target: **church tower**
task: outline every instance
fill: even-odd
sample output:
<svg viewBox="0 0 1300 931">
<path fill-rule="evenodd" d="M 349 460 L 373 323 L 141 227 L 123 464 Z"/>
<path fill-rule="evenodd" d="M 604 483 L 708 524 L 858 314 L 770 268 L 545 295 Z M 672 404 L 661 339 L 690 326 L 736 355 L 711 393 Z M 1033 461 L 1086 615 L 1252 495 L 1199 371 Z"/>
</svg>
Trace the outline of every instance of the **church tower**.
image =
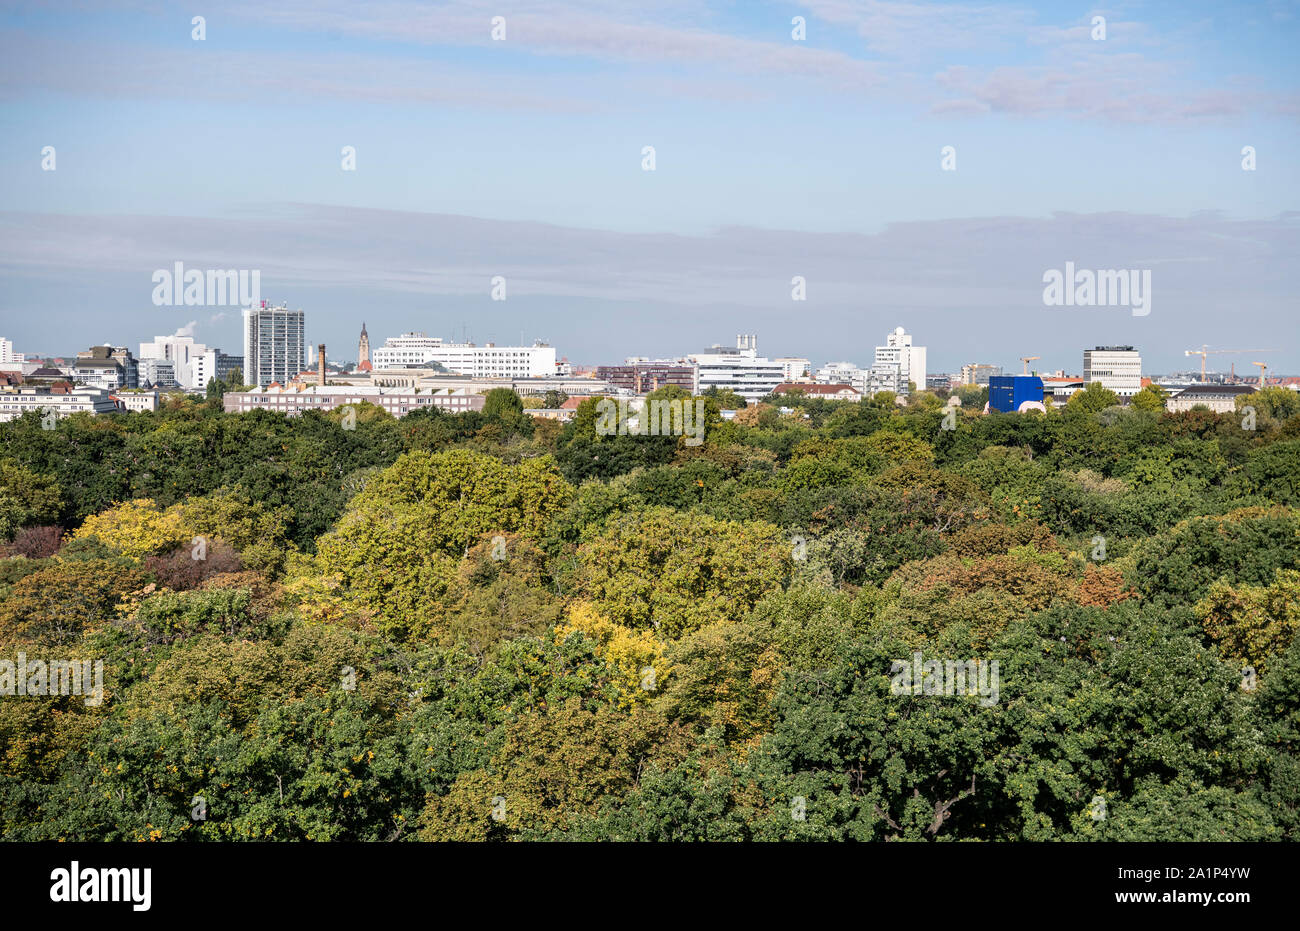
<svg viewBox="0 0 1300 931">
<path fill-rule="evenodd" d="M 364 321 L 359 338 L 358 355 L 358 369 L 370 370 L 370 353 L 368 336 Z"/>
</svg>

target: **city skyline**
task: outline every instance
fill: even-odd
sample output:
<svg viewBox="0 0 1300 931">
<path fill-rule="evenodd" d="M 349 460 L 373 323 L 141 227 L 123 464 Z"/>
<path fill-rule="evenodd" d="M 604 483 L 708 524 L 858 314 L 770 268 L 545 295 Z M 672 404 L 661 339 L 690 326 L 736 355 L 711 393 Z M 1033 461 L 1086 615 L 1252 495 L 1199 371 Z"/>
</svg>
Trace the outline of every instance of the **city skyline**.
<svg viewBox="0 0 1300 931">
<path fill-rule="evenodd" d="M 308 311 L 310 342 L 349 346 L 362 319 L 377 333 L 469 331 L 476 342 L 546 339 L 576 362 L 683 353 L 746 331 L 781 351 L 823 360 L 868 359 L 878 332 L 900 324 L 928 343 L 935 370 L 1035 354 L 1068 369 L 1083 345 L 1141 344 L 1154 371 L 1178 370 L 1192 346 L 1269 346 L 1277 371 L 1300 372 L 1292 262 L 1300 254 L 1297 66 L 1289 53 L 1300 29 L 1295 3 L 1090 6 L 805 0 L 795 4 L 683 5 L 638 12 L 607 2 L 395 4 L 361 7 L 333 1 L 308 5 L 211 4 L 198 40 L 191 14 L 118 2 L 71 17 L 21 2 L 0 13 L 5 141 L 1 147 L 0 304 L 8 337 L 34 355 L 110 338 L 128 343 L 188 326 L 208 345 L 238 345 L 239 307 L 153 306 L 153 273 L 174 267 L 258 271 L 262 296 Z M 1047 306 L 1043 274 L 1071 267 L 1149 272 L 1150 308 Z M 805 302 L 790 300 L 795 277 L 806 280 Z M 491 300 L 496 278 L 509 297 Z"/>
</svg>

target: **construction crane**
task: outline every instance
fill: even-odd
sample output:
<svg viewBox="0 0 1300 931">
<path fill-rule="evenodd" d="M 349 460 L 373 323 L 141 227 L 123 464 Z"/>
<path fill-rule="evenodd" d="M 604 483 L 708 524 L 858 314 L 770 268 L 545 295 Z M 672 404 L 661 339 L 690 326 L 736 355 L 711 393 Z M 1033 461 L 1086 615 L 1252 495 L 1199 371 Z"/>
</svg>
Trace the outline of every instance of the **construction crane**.
<svg viewBox="0 0 1300 931">
<path fill-rule="evenodd" d="M 1042 358 L 1038 356 L 1032 356 L 1030 357 L 1020 357 L 1022 364 L 1022 375 L 1029 375 L 1027 366 L 1029 361 L 1034 361 Z"/>
<path fill-rule="evenodd" d="M 1185 350 L 1185 356 L 1199 355 L 1201 358 L 1201 379 L 1204 383 L 1206 375 L 1206 362 L 1208 354 L 1243 353 L 1263 353 L 1275 351 L 1264 349 L 1253 349 L 1249 350 L 1239 349 L 1228 349 L 1208 350 L 1208 344 L 1204 344 L 1200 349 L 1195 349 Z"/>
<path fill-rule="evenodd" d="M 1260 367 L 1261 372 L 1260 377 L 1260 391 L 1265 387 L 1265 379 L 1267 367 L 1267 364 L 1262 362 L 1253 362 L 1252 364 Z"/>
</svg>

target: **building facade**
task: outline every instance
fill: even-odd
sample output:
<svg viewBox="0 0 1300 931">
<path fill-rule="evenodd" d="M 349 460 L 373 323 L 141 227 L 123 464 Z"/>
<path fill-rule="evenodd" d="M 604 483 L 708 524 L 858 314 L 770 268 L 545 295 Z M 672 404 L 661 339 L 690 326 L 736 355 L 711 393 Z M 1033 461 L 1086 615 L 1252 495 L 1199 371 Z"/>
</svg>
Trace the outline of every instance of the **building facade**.
<svg viewBox="0 0 1300 931">
<path fill-rule="evenodd" d="M 831 384 L 800 382 L 791 382 L 778 385 L 773 393 L 779 395 L 802 394 L 810 398 L 819 398 L 829 400 L 858 401 L 862 399 L 862 393 L 849 384 Z"/>
<path fill-rule="evenodd" d="M 241 413 L 254 410 L 278 411 L 287 415 L 294 415 L 310 410 L 328 410 L 366 402 L 379 407 L 396 418 L 413 411 L 432 408 L 454 413 L 483 410 L 486 396 L 477 393 L 436 391 L 405 388 L 348 385 L 334 386 L 297 386 L 263 388 L 244 392 L 226 392 L 223 398 L 224 410 L 229 413 Z"/>
<path fill-rule="evenodd" d="M 388 338 L 384 345 L 371 351 L 371 364 L 374 371 L 398 368 L 440 366 L 450 373 L 483 378 L 522 378 L 555 376 L 557 370 L 555 348 L 540 342 L 527 346 L 498 346 L 493 343 L 483 345 L 448 343 L 437 337 L 429 337 L 423 333 L 412 332 Z"/>
<path fill-rule="evenodd" d="M 139 357 L 141 361 L 150 360 L 168 361 L 172 363 L 174 380 L 178 386 L 189 389 L 206 387 L 197 382 L 196 366 L 208 351 L 208 347 L 189 336 L 171 335 L 169 336 L 156 336 L 152 341 L 139 343 Z"/>
<path fill-rule="evenodd" d="M 24 354 L 15 352 L 12 341 L 0 336 L 0 371 L 9 371 L 21 373 L 26 360 Z"/>
<path fill-rule="evenodd" d="M 924 390 L 926 383 L 926 347 L 914 346 L 912 336 L 901 325 L 888 334 L 885 346 L 876 346 L 872 371 L 887 374 L 897 371 L 897 393 L 904 394 L 909 393 L 909 383 L 915 385 L 918 390 Z"/>
<path fill-rule="evenodd" d="M 997 376 L 1003 376 L 1002 366 L 991 364 L 969 363 L 962 366 L 960 375 L 961 385 L 987 387 L 991 378 Z"/>
<path fill-rule="evenodd" d="M 68 391 L 53 390 L 48 387 L 18 387 L 0 390 L 0 423 L 13 420 L 30 411 L 42 414 L 53 413 L 55 417 L 60 418 L 76 413 L 88 413 L 94 415 L 119 412 L 120 408 L 109 390 L 90 387 L 81 387 Z"/>
<path fill-rule="evenodd" d="M 1083 379 L 1085 388 L 1092 383 L 1097 383 L 1114 392 L 1121 398 L 1130 398 L 1141 390 L 1141 354 L 1132 346 L 1098 346 L 1093 349 L 1084 351 L 1083 368 Z"/>
<path fill-rule="evenodd" d="M 141 386 L 157 387 L 166 389 L 180 387 L 175 372 L 175 363 L 168 359 L 142 358 L 138 364 L 138 377 Z"/>
<path fill-rule="evenodd" d="M 596 377 L 608 383 L 609 387 L 637 394 L 644 394 L 669 385 L 679 387 L 693 394 L 697 393 L 697 369 L 695 365 L 676 362 L 629 359 L 624 365 L 612 366 L 597 366 Z"/>
<path fill-rule="evenodd" d="M 258 307 L 243 308 L 244 333 L 243 374 L 245 384 L 265 387 L 273 383 L 285 384 L 305 367 L 306 352 L 305 319 L 303 310 L 288 310 L 286 303 L 274 308 L 269 306 L 263 300 Z"/>
<path fill-rule="evenodd" d="M 73 381 L 88 387 L 111 391 L 121 388 L 138 388 L 138 362 L 126 347 L 114 347 L 105 345 L 92 347 L 88 350 L 80 352 L 73 366 Z"/>
<path fill-rule="evenodd" d="M 704 352 L 690 355 L 686 358 L 698 368 L 697 384 L 700 392 L 716 387 L 722 390 L 731 390 L 751 403 L 770 394 L 785 378 L 786 367 L 782 362 L 758 356 L 755 335 L 738 335 L 735 349 L 715 345 Z"/>
<path fill-rule="evenodd" d="M 1248 385 L 1210 384 L 1192 384 L 1167 396 L 1164 405 L 1169 412 L 1184 412 L 1199 407 L 1206 408 L 1216 413 L 1233 413 L 1236 409 L 1236 399 L 1241 396 L 1247 396 L 1255 393 L 1256 387 Z"/>
</svg>

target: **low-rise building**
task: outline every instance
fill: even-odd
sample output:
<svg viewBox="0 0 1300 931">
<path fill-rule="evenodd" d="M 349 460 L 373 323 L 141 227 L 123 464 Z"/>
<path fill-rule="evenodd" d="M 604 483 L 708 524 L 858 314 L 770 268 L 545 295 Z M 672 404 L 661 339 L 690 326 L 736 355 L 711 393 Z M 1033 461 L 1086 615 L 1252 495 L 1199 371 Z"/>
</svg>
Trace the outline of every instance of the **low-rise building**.
<svg viewBox="0 0 1300 931">
<path fill-rule="evenodd" d="M 21 386 L 14 388 L 0 389 L 0 422 L 11 421 L 32 410 L 42 414 L 51 413 L 60 418 L 76 413 L 88 413 L 94 415 L 119 412 L 120 408 L 108 390 L 88 387 L 80 387 L 70 390 L 37 386 Z"/>
<path fill-rule="evenodd" d="M 774 388 L 773 395 L 781 395 L 802 394 L 810 398 L 819 398 L 831 400 L 860 401 L 862 397 L 862 393 L 849 384 L 793 383 L 784 383 Z"/>
<path fill-rule="evenodd" d="M 677 386 L 693 394 L 697 394 L 697 366 L 690 364 L 670 361 L 629 358 L 623 365 L 599 366 L 595 369 L 596 378 L 604 381 L 611 387 L 637 394 L 647 393 L 669 385 Z"/>
<path fill-rule="evenodd" d="M 111 395 L 120 408 L 126 411 L 157 411 L 160 406 L 160 393 L 157 388 L 149 389 L 119 390 Z"/>
<path fill-rule="evenodd" d="M 483 410 L 485 395 L 461 391 L 453 392 L 414 388 L 347 385 L 297 385 L 286 387 L 274 383 L 266 388 L 237 392 L 226 392 L 223 397 L 223 409 L 229 413 L 241 413 L 254 410 L 278 411 L 287 415 L 294 415 L 310 410 L 328 410 L 366 402 L 381 408 L 397 418 L 416 410 L 433 408 L 452 413 Z"/>
<path fill-rule="evenodd" d="M 1231 413 L 1235 410 L 1236 400 L 1239 396 L 1253 394 L 1256 390 L 1254 386 L 1246 385 L 1212 384 L 1193 384 L 1165 397 L 1165 409 L 1172 412 L 1188 411 L 1198 407 L 1204 407 L 1216 413 Z"/>
</svg>

